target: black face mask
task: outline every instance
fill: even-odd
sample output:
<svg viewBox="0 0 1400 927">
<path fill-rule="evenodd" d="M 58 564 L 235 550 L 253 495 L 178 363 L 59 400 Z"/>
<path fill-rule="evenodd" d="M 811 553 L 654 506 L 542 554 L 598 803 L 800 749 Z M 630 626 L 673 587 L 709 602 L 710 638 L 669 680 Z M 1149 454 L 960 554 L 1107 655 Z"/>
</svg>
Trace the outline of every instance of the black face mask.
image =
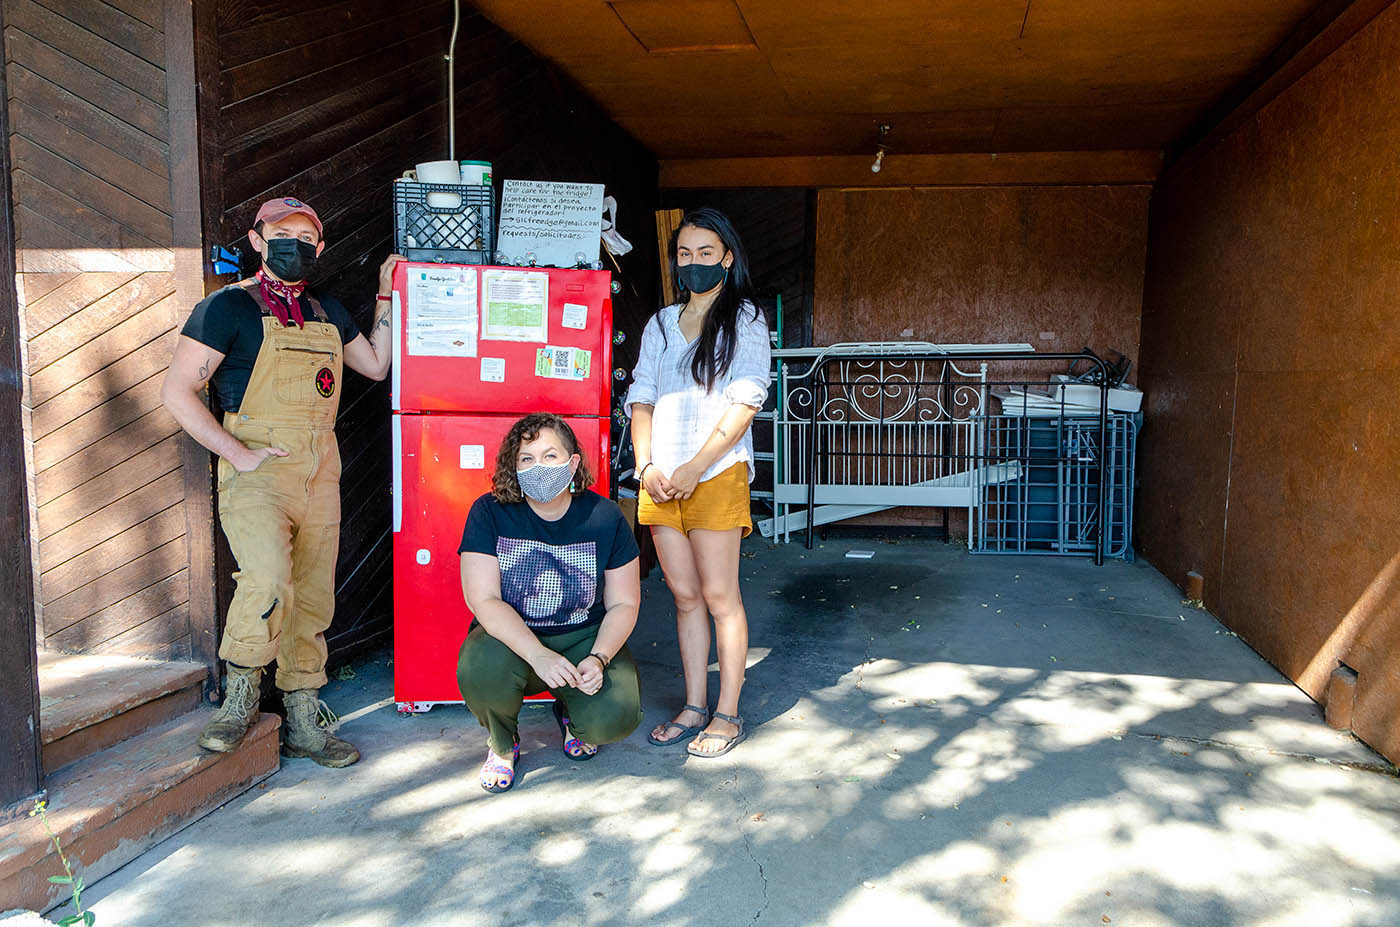
<svg viewBox="0 0 1400 927">
<path fill-rule="evenodd" d="M 305 280 L 315 263 L 317 246 L 311 242 L 289 238 L 265 239 L 267 246 L 267 254 L 263 261 L 265 268 L 287 283 L 295 283 Z"/>
<path fill-rule="evenodd" d="M 678 277 L 683 286 L 691 293 L 706 293 L 713 289 L 727 278 L 728 269 L 720 262 L 713 264 L 701 264 L 693 263 L 677 267 Z"/>
</svg>

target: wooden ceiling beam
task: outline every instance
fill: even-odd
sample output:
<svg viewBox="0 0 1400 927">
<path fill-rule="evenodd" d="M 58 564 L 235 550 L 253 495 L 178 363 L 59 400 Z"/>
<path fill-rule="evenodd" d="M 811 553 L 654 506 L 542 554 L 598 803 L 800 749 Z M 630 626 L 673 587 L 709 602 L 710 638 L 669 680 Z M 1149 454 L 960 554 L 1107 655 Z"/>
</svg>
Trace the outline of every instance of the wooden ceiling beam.
<svg viewBox="0 0 1400 927">
<path fill-rule="evenodd" d="M 660 161 L 660 186 L 664 189 L 771 187 L 812 187 L 823 188 L 1004 185 L 1133 185 L 1153 183 L 1161 167 L 1162 155 L 1159 150 L 1129 150 L 1024 152 L 969 154 L 885 155 L 880 172 L 871 172 L 874 152 L 869 156 L 824 156 L 673 159 Z"/>
</svg>

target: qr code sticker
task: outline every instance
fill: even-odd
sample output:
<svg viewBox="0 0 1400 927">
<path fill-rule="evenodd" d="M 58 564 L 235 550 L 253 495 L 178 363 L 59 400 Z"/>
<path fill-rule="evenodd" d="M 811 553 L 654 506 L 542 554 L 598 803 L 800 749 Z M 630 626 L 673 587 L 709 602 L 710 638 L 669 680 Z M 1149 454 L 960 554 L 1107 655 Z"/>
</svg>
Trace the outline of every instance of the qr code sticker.
<svg viewBox="0 0 1400 927">
<path fill-rule="evenodd" d="M 542 377 L 573 380 L 586 380 L 590 377 L 591 361 L 591 352 L 585 349 L 570 347 L 546 346 L 536 350 L 536 375 Z"/>
</svg>

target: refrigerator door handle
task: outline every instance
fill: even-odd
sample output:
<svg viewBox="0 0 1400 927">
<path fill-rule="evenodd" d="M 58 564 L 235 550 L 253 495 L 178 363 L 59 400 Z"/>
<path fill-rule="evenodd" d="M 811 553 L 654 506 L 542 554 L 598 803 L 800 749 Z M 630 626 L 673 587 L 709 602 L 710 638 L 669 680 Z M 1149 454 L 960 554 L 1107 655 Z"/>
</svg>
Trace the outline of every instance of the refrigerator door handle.
<svg viewBox="0 0 1400 927">
<path fill-rule="evenodd" d="M 391 419 L 392 467 L 392 533 L 399 533 L 402 528 L 403 513 L 402 456 L 402 418 L 400 414 L 392 414 Z"/>
<path fill-rule="evenodd" d="M 391 294 L 391 411 L 396 412 L 400 411 L 402 390 L 401 383 L 401 369 L 403 361 L 402 343 L 400 326 L 401 308 L 400 292 L 396 284 Z M 395 271 L 397 281 L 398 267 Z"/>
</svg>

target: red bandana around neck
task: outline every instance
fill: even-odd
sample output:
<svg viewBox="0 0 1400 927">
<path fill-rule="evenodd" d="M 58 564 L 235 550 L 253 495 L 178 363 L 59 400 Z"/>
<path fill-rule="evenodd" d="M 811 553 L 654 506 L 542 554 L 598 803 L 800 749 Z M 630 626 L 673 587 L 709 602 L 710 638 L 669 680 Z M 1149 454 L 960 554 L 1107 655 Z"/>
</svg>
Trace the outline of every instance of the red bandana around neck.
<svg viewBox="0 0 1400 927">
<path fill-rule="evenodd" d="M 270 278 L 260 269 L 255 276 L 258 281 L 262 297 L 274 315 L 284 327 L 289 326 L 289 318 L 297 327 L 304 328 L 304 320 L 300 305 L 299 298 L 305 288 L 305 282 L 291 284 Z"/>
</svg>

